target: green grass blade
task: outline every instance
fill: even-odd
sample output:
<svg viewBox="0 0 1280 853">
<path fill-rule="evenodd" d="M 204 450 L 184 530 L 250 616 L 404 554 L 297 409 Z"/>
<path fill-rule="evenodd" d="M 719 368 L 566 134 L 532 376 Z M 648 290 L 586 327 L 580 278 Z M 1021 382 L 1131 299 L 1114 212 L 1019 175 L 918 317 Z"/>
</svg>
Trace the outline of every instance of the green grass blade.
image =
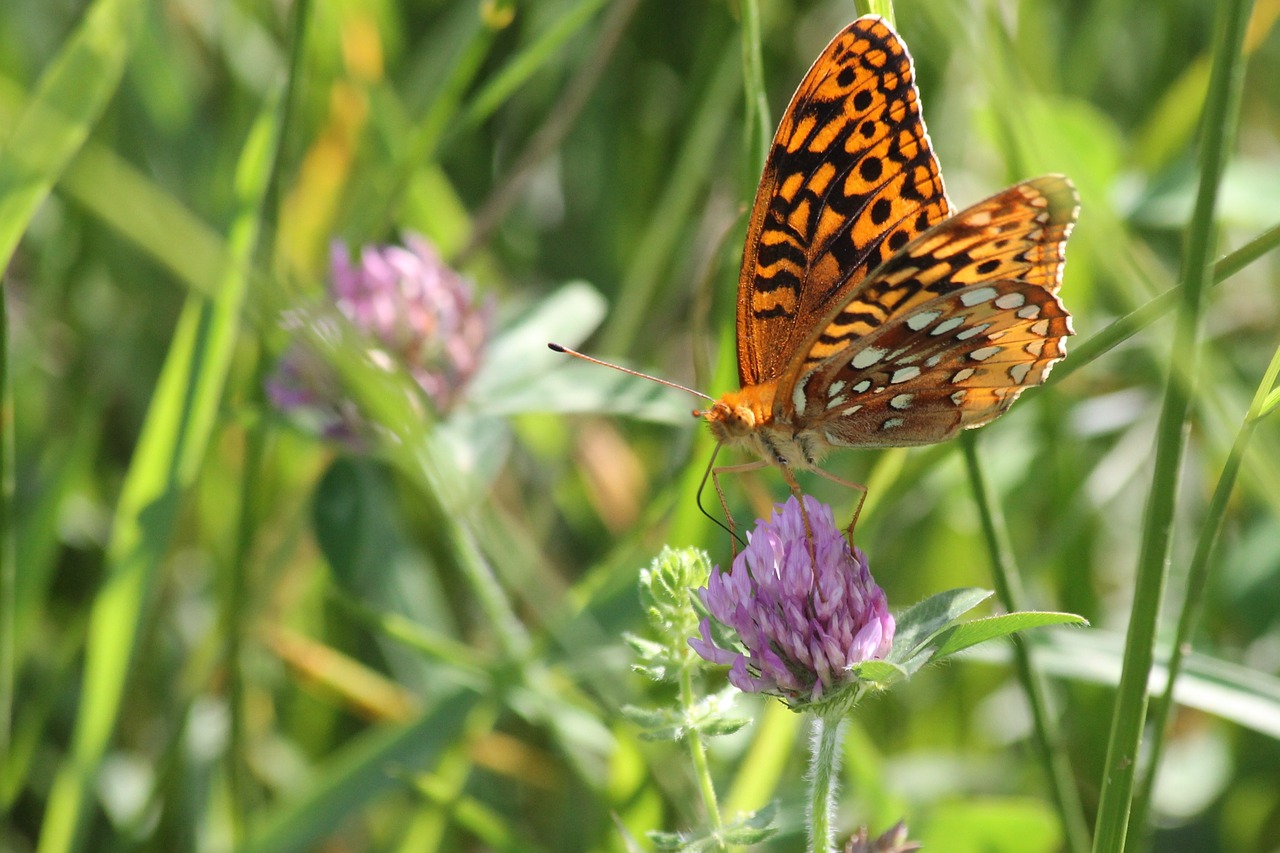
<svg viewBox="0 0 1280 853">
<path fill-rule="evenodd" d="M 9 347 L 7 298 L 4 288 L 0 286 L 0 754 L 11 755 L 14 688 L 15 684 L 17 629 L 17 577 L 12 510 L 14 491 L 13 403 L 9 382 Z M 7 790 L 0 788 L 0 807 L 7 809 L 9 799 Z"/>
<path fill-rule="evenodd" d="M 538 165 L 558 149 L 588 103 L 591 93 L 596 90 L 638 5 L 640 0 L 621 0 L 611 6 L 601 22 L 593 50 L 576 71 L 559 98 L 539 128 L 522 147 L 520 155 L 503 180 L 497 184 L 475 215 L 469 240 L 454 261 L 462 266 L 486 243 L 510 211 L 531 179 Z"/>
<path fill-rule="evenodd" d="M 1168 717 L 1174 704 L 1174 691 L 1196 627 L 1205 603 L 1205 597 L 1212 557 L 1220 536 L 1231 496 L 1235 487 L 1247 447 L 1261 418 L 1265 416 L 1264 402 L 1272 391 L 1280 371 L 1280 348 L 1277 348 L 1259 385 L 1225 462 L 1206 513 L 1188 571 L 1185 594 L 1176 632 L 1172 643 L 1165 691 L 1151 711 L 1153 741 L 1140 778 L 1134 809 L 1134 825 L 1142 829 L 1147 827 L 1152 795 L 1166 737 Z"/>
<path fill-rule="evenodd" d="M 653 302 L 657 297 L 662 276 L 681 238 L 686 237 L 686 225 L 696 202 L 703 197 L 706 182 L 721 150 L 720 144 L 734 101 L 731 92 L 737 84 L 740 65 L 740 51 L 735 44 L 726 47 L 698 106 L 688 133 L 671 169 L 670 177 L 637 249 L 616 304 L 603 333 L 602 352 L 615 355 L 629 353 L 639 337 Z"/>
<path fill-rule="evenodd" d="M 856 0 L 855 7 L 859 16 L 872 15 L 878 15 L 885 18 L 891 26 L 896 26 L 892 0 Z"/>
<path fill-rule="evenodd" d="M 268 180 L 270 140 L 275 136 L 274 116 L 269 110 L 259 121 L 246 146 L 237 183 L 243 209 L 232 228 L 232 253 L 243 263 L 223 270 L 224 278 L 214 303 L 196 295 L 188 296 L 119 498 L 106 556 L 107 576 L 90 614 L 84 676 L 71 753 L 56 775 L 40 839 L 40 853 L 57 853 L 81 848 L 88 809 L 87 801 L 92 781 L 110 743 L 122 706 L 137 637 L 156 584 L 157 570 L 165 555 L 182 497 L 198 474 L 211 437 L 240 324 L 240 314 L 248 281 L 245 270 L 256 245 L 259 205 Z"/>
<path fill-rule="evenodd" d="M 747 193 L 752 193 L 759 180 L 759 175 L 769 151 L 774 132 L 764 80 L 760 25 L 760 14 L 758 0 L 745 0 L 742 4 L 742 26 L 743 76 L 745 101 L 744 132 L 744 150 L 747 154 L 745 166 Z"/>
<path fill-rule="evenodd" d="M 1156 443 L 1155 468 L 1145 514 L 1132 611 L 1126 640 L 1125 659 L 1113 717 L 1095 832 L 1095 853 L 1117 853 L 1124 849 L 1128 831 L 1135 770 L 1147 711 L 1147 684 L 1153 661 L 1157 623 L 1165 585 L 1176 492 L 1185 445 L 1185 424 L 1190 405 L 1191 390 L 1179 374 L 1193 375 L 1198 353 L 1204 298 L 1211 276 L 1211 256 L 1216 230 L 1214 221 L 1219 187 L 1237 122 L 1243 81 L 1242 48 L 1250 4 L 1244 0 L 1228 0 L 1220 4 L 1210 90 L 1203 119 L 1199 190 L 1188 233 L 1182 289 Z"/>
<path fill-rule="evenodd" d="M 35 210 L 59 178 L 71 157 L 77 152 L 116 89 L 133 46 L 144 6 L 137 0 L 98 0 L 42 77 L 35 92 L 15 124 L 0 155 L 0 269 L 6 267 Z"/>
<path fill-rule="evenodd" d="M 1014 637 L 1011 644 L 1016 672 L 1031 711 L 1036 743 L 1068 849 L 1080 853 L 1089 848 L 1089 831 L 1062 735 L 1044 678 L 1035 666 L 1030 647 L 1022 637 Z M 992 575 L 997 595 L 1006 611 L 1011 613 L 1030 609 L 1019 575 L 1001 511 L 985 475 L 977 447 L 977 438 L 973 432 L 966 432 L 960 437 L 972 494 L 976 502 L 992 568 Z"/>
<path fill-rule="evenodd" d="M 1055 367 L 1049 382 L 1056 383 L 1108 352 L 1177 307 L 1179 298 L 1179 288 L 1175 287 L 1163 293 L 1115 321 L 1077 346 L 1072 348 L 1071 357 Z M 1214 265 L 1212 283 L 1216 286 L 1280 245 L 1280 225 L 1276 225 L 1264 232 L 1244 246 L 1224 257 Z"/>
<path fill-rule="evenodd" d="M 513 98 L 519 89 L 549 63 L 570 40 L 579 35 L 587 24 L 605 4 L 605 0 L 580 0 L 577 4 L 567 9 L 548 27 L 517 54 L 478 91 L 465 108 L 454 131 L 475 127 L 490 118 L 502 104 Z"/>
</svg>

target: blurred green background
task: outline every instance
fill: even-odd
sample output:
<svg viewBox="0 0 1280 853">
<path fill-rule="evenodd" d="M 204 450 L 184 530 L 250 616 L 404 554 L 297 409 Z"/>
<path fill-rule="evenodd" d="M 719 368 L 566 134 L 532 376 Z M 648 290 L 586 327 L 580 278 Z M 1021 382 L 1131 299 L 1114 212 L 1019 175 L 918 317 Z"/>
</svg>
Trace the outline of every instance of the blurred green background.
<svg viewBox="0 0 1280 853">
<path fill-rule="evenodd" d="M 742 11 L 735 2 L 265 2 L 5 0 L 0 22 L 0 230 L 14 252 L 4 276 L 7 330 L 4 474 L 11 483 L 4 546 L 0 850 L 624 850 L 648 830 L 698 827 L 701 818 L 684 748 L 640 739 L 619 708 L 669 702 L 672 689 L 633 673 L 623 632 L 644 632 L 635 579 L 664 544 L 700 546 L 725 565 L 730 542 L 694 502 L 712 442 L 688 412 L 698 401 L 547 352 L 554 339 L 717 395 L 735 384 L 732 322 L 744 220 L 759 175 L 760 125 L 747 116 Z M 1198 179 L 1197 144 L 1210 71 L 1215 3 L 1022 1 L 1013 3 L 899 1 L 896 25 L 913 53 L 926 121 L 954 204 L 964 207 L 1026 176 L 1066 172 L 1083 197 L 1062 291 L 1078 332 L 1052 381 L 976 437 L 1032 607 L 1080 612 L 1094 627 L 1036 637 L 1074 783 L 1089 823 L 1098 801 L 1165 374 L 1194 363 L 1173 347 L 1170 314 L 1104 352 L 1088 340 L 1177 282 Z M 1151 812 L 1157 851 L 1280 851 L 1280 435 L 1274 417 L 1258 425 L 1230 501 Z M 1008 654 L 998 649 L 920 676 L 859 709 L 849 736 L 840 826 L 882 829 L 903 816 L 930 851 L 1046 851 L 1066 849 Z M 497 304 L 498 332 L 465 402 L 436 420 L 403 375 L 379 370 L 345 337 L 327 350 L 358 401 L 386 429 L 382 444 L 361 455 L 310 434 L 266 405 L 262 382 L 294 335 L 281 316 L 323 296 L 331 241 L 394 243 L 405 229 L 426 235 Z M 1221 185 L 1219 251 L 1261 254 L 1209 293 L 1175 522 L 1164 632 L 1170 634 L 1206 508 L 1254 391 L 1280 339 L 1280 265 L 1273 251 L 1280 214 L 1280 1 L 1252 4 L 1238 141 Z M 961 452 L 950 445 L 906 451 L 836 453 L 826 468 L 872 488 L 857 535 L 895 609 L 949 587 L 993 585 Z M 780 804 L 778 851 L 802 846 L 804 735 L 799 718 L 769 699 L 739 698 L 755 724 L 710 746 L 725 811 Z M 851 2 L 761 2 L 760 41 L 769 128 L 826 40 L 858 14 Z M 769 471 L 728 482 L 735 518 L 754 519 L 786 490 Z M 812 477 L 801 483 L 846 514 L 852 495 Z"/>
</svg>

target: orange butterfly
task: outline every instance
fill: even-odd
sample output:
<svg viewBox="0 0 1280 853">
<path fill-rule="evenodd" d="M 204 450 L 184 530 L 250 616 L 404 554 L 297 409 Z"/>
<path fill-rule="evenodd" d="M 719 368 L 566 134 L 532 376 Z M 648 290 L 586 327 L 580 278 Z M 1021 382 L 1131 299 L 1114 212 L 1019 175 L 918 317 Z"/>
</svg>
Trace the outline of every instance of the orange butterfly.
<svg viewBox="0 0 1280 853">
<path fill-rule="evenodd" d="M 922 118 L 907 47 L 882 18 L 871 16 L 855 20 L 832 40 L 803 79 L 776 132 L 752 210 L 739 280 L 737 326 L 740 390 L 727 393 L 702 412 L 720 446 L 742 446 L 765 460 L 735 470 L 773 463 L 798 496 L 793 469 L 813 469 L 830 448 L 912 446 L 944 441 L 961 430 L 987 424 L 1006 410 L 1024 388 L 1043 382 L 1053 364 L 1065 355 L 1065 337 L 1073 334 L 1070 316 L 1058 298 L 1067 240 L 1079 210 L 1074 188 L 1065 176 L 1045 176 L 1015 185 L 959 213 L 952 212 Z"/>
</svg>

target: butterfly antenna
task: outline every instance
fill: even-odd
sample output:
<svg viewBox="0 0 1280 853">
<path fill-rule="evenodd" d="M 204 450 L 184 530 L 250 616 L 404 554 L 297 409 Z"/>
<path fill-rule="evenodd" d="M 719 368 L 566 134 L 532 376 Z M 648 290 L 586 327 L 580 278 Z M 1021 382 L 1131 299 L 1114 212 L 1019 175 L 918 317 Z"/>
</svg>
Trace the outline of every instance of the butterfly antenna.
<svg viewBox="0 0 1280 853">
<path fill-rule="evenodd" d="M 698 494 L 697 503 L 698 507 L 702 514 L 730 535 L 733 539 L 737 541 L 738 545 L 745 548 L 747 543 L 739 534 L 710 512 L 706 510 L 701 501 L 701 489 Z"/>
<path fill-rule="evenodd" d="M 592 363 L 617 370 L 634 376 L 648 380 L 689 393 L 701 398 L 714 401 L 711 396 L 671 381 L 662 379 L 651 375 L 590 356 L 556 343 L 552 342 L 547 345 L 553 351 L 571 355 Z"/>
<path fill-rule="evenodd" d="M 702 495 L 708 480 L 711 476 L 716 459 L 722 445 L 717 444 L 708 463 L 700 482 L 696 495 L 696 504 L 704 516 L 730 534 L 732 538 L 745 548 L 747 544 L 732 526 L 727 525 L 710 512 L 706 510 L 702 503 Z"/>
</svg>

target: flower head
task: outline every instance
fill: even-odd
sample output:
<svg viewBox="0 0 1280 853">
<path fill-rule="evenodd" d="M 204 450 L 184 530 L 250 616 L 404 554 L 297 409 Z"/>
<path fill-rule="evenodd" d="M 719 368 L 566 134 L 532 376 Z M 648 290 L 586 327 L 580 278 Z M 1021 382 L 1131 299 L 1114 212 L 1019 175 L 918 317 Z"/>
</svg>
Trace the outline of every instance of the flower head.
<svg viewBox="0 0 1280 853">
<path fill-rule="evenodd" d="M 369 246 L 362 249 L 358 265 L 353 263 L 345 246 L 336 240 L 332 246 L 330 295 L 339 311 L 377 346 L 376 362 L 400 361 L 441 413 L 456 404 L 464 387 L 477 369 L 492 326 L 492 304 L 478 302 L 469 282 L 445 264 L 433 246 L 419 235 L 407 234 L 403 245 Z M 321 432 L 331 437 L 352 439 L 362 431 L 354 404 L 344 399 L 336 374 L 302 343 L 289 348 L 274 375 L 267 381 L 267 392 L 274 405 L 284 411 L 304 411 L 319 418 Z"/>
<path fill-rule="evenodd" d="M 689 641 L 696 652 L 713 663 L 730 664 L 729 681 L 743 691 L 775 693 L 792 702 L 814 702 L 851 679 L 849 668 L 860 662 L 885 656 L 891 647 L 895 626 L 882 590 L 873 582 L 862 550 L 851 548 L 836 525 L 831 508 L 806 495 L 804 499 L 812 536 L 807 535 L 800 502 L 793 496 L 784 504 L 776 505 L 772 519 L 759 521 L 743 551 L 735 559 L 729 573 L 713 570 L 705 587 L 697 591 L 712 617 L 736 633 L 744 652 L 721 648 L 712 640 L 709 618 L 701 621 L 700 637 Z"/>
</svg>

